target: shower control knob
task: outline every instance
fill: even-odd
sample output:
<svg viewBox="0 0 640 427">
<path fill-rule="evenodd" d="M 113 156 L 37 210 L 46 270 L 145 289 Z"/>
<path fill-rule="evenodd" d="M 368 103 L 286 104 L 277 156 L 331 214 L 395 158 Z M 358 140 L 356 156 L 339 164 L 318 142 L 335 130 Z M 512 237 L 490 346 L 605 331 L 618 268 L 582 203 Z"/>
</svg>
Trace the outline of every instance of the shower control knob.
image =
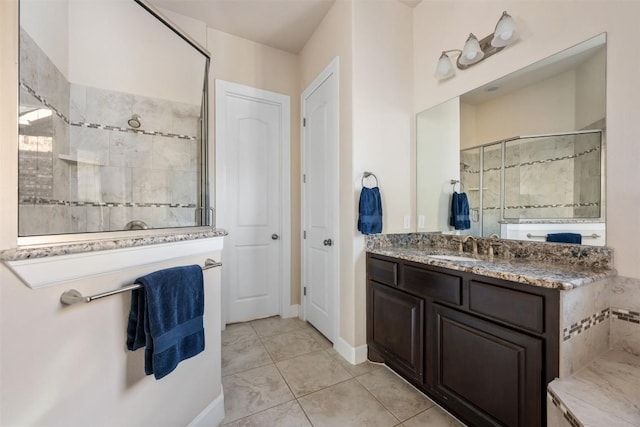
<svg viewBox="0 0 640 427">
<path fill-rule="evenodd" d="M 274 233 L 274 234 L 271 235 L 272 240 L 277 240 L 279 239 L 279 235 Z"/>
</svg>

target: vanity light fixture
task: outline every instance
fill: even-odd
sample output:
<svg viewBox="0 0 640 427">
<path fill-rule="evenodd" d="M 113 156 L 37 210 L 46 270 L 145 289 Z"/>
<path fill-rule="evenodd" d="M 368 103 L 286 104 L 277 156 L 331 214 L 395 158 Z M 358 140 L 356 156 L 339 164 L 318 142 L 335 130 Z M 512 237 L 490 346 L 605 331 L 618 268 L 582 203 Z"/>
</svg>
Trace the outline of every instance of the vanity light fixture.
<svg viewBox="0 0 640 427">
<path fill-rule="evenodd" d="M 445 80 L 455 75 L 455 69 L 450 58 L 449 54 L 453 53 L 458 55 L 456 65 L 458 69 L 463 70 L 487 58 L 500 51 L 510 44 L 517 40 L 518 36 L 516 25 L 512 17 L 505 10 L 497 23 L 493 33 L 479 40 L 473 33 L 470 34 L 462 50 L 456 49 L 443 51 L 440 57 L 436 68 L 435 77 L 439 80 Z"/>
</svg>

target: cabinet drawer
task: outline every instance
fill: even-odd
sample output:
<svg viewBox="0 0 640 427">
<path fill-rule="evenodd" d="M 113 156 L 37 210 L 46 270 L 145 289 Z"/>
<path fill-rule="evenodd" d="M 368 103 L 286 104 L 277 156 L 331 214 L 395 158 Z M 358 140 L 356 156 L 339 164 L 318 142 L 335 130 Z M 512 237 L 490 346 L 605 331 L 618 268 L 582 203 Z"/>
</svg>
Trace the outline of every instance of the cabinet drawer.
<svg viewBox="0 0 640 427">
<path fill-rule="evenodd" d="M 400 287 L 416 294 L 452 304 L 460 305 L 462 301 L 462 278 L 457 276 L 441 273 L 407 265 L 403 265 L 403 281 Z"/>
<path fill-rule="evenodd" d="M 367 264 L 368 272 L 368 278 L 377 282 L 385 284 L 397 286 L 398 284 L 398 263 L 393 262 L 370 257 Z"/>
<path fill-rule="evenodd" d="M 471 281 L 469 289 L 469 307 L 470 311 L 499 320 L 542 334 L 545 330 L 544 325 L 544 297 L 539 295 L 531 294 L 510 289 L 491 285 L 476 281 Z"/>
</svg>

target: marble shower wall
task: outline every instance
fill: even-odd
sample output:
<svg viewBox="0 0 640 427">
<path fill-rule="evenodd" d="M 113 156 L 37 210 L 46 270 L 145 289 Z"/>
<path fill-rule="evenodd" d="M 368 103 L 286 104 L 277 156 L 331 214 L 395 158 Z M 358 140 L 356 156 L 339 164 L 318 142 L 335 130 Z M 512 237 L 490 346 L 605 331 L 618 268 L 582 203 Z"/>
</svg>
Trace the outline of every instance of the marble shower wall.
<svg viewBox="0 0 640 427">
<path fill-rule="evenodd" d="M 573 374 L 610 349 L 619 349 L 640 357 L 640 279 L 617 276 L 561 293 L 561 333 L 560 360 L 560 378 L 565 378 Z"/>
<path fill-rule="evenodd" d="M 600 196 L 601 182 L 600 151 L 601 133 L 591 133 L 520 139 L 506 142 L 505 165 L 505 219 L 551 219 L 600 218 Z"/>
<path fill-rule="evenodd" d="M 198 203 L 200 174 L 200 106 L 71 84 L 26 33 L 21 31 L 21 105 L 53 111 L 49 118 L 21 128 L 20 171 L 20 235 L 34 235 L 121 230 L 131 220 L 142 220 L 152 228 L 196 225 L 196 207 Z M 139 115 L 142 126 L 138 129 L 131 129 L 126 122 L 134 114 Z"/>
</svg>

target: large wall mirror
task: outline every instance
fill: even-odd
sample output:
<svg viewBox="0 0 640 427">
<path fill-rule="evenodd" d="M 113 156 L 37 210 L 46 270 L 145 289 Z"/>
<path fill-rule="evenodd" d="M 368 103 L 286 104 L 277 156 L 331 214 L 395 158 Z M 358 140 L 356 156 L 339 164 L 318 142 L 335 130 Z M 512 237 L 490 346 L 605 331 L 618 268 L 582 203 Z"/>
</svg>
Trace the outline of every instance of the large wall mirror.
<svg viewBox="0 0 640 427">
<path fill-rule="evenodd" d="M 566 233 L 582 235 L 582 245 L 605 245 L 605 216 L 604 155 L 606 128 L 606 34 L 602 34 L 423 112 L 417 114 L 417 212 L 419 231 L 457 232 L 485 237 L 495 234 L 502 238 L 545 242 L 549 234 Z M 470 214 L 470 229 L 456 231 L 449 224 L 450 200 L 453 191 L 467 194 Z"/>
<path fill-rule="evenodd" d="M 207 86 L 209 59 L 206 51 L 164 20 L 145 3 L 136 1 L 80 0 L 20 0 L 19 214 L 19 236 L 33 236 L 114 231 L 148 228 L 189 227 L 211 225 L 207 181 Z"/>
</svg>

